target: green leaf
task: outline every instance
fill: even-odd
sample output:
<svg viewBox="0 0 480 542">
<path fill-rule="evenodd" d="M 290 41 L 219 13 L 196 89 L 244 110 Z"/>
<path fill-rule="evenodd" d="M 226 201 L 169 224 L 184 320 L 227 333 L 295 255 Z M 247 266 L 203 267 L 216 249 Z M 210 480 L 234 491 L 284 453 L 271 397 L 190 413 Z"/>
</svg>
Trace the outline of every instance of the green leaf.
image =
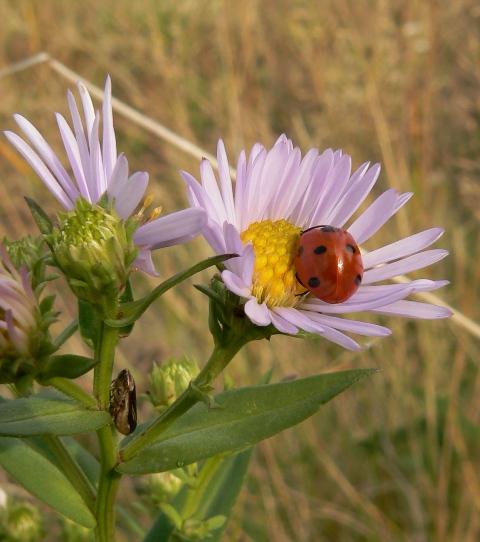
<svg viewBox="0 0 480 542">
<path fill-rule="evenodd" d="M 85 343 L 93 350 L 95 350 L 98 344 L 98 331 L 100 328 L 101 321 L 98 316 L 96 311 L 93 306 L 78 299 L 78 322 L 81 336 Z"/>
<path fill-rule="evenodd" d="M 195 274 L 210 267 L 233 257 L 237 257 L 237 254 L 226 254 L 209 258 L 193 266 L 185 271 L 178 273 L 155 288 L 150 294 L 139 300 L 121 305 L 118 319 L 106 319 L 105 322 L 110 327 L 122 328 L 133 324 L 148 308 L 152 303 L 171 288 Z"/>
<path fill-rule="evenodd" d="M 377 369 L 362 369 L 317 375 L 291 381 L 225 391 L 215 396 L 216 402 L 224 408 L 207 411 L 203 404 L 197 404 L 165 431 L 157 442 L 141 451 L 130 460 L 122 463 L 117 467 L 118 471 L 125 474 L 143 474 L 166 471 L 216 455 L 242 450 L 289 427 L 297 424 L 312 415 L 324 404 L 359 380 L 375 372 Z"/>
<path fill-rule="evenodd" d="M 42 369 L 36 376 L 37 381 L 45 381 L 55 377 L 61 377 L 71 379 L 75 379 L 90 371 L 99 361 L 88 357 L 71 354 L 66 354 L 62 355 L 51 356 L 48 361 Z"/>
<path fill-rule="evenodd" d="M 0 435 L 12 437 L 26 437 L 44 435 L 74 435 L 94 431 L 111 423 L 111 415 L 105 411 L 91 410 L 67 397 L 57 392 L 49 392 L 29 396 L 31 397 L 11 400 L 0 404 Z"/>
<path fill-rule="evenodd" d="M 40 231 L 43 235 L 47 235 L 52 233 L 53 227 L 53 223 L 43 209 L 31 198 L 25 196 L 25 200 L 36 223 Z"/>
<path fill-rule="evenodd" d="M 93 528 L 96 524 L 95 518 L 73 486 L 62 472 L 44 456 L 36 451 L 23 440 L 0 437 L 0 463 L 3 467 L 23 488 L 58 512 L 72 520 L 88 528 Z"/>
<path fill-rule="evenodd" d="M 232 514 L 234 506 L 240 493 L 252 454 L 254 446 L 242 452 L 231 456 L 224 459 L 222 464 L 213 477 L 205 492 L 197 512 L 204 518 L 208 518 L 219 515 L 225 516 L 226 520 L 222 528 L 218 529 L 213 533 L 213 537 L 209 539 L 213 542 L 220 542 L 224 531 Z"/>
</svg>

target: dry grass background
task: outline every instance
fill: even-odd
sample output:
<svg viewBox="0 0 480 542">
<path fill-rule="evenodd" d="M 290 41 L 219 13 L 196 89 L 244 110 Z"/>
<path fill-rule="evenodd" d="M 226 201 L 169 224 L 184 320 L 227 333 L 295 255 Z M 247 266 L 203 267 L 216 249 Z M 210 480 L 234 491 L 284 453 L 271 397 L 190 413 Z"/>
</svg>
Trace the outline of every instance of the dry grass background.
<svg viewBox="0 0 480 542">
<path fill-rule="evenodd" d="M 65 0 L 5 0 L 0 3 L 0 69 L 42 50 L 101 87 L 108 72 L 113 79 L 113 95 L 212 153 L 219 137 L 224 139 L 233 163 L 240 149 L 259 141 L 270 146 L 283 131 L 305 152 L 310 146 L 342 148 L 353 156 L 354 167 L 369 159 L 384 164 L 375 195 L 390 187 L 415 191 L 415 197 L 365 248 L 370 248 L 435 225 L 447 228 L 439 245 L 450 249 L 450 257 L 422 274 L 432 278 L 449 278 L 453 284 L 439 295 L 472 319 L 478 321 L 480 188 L 479 184 L 480 108 L 480 8 L 475 0 L 417 2 L 413 0 L 246 0 L 240 3 L 223 0 L 121 0 L 69 2 Z M 293 373 L 300 375 L 345 368 L 380 367 L 383 372 L 349 390 L 303 424 L 258 445 L 227 541 L 361 541 L 468 542 L 480 539 L 480 452 L 479 448 L 480 386 L 478 339 L 452 321 L 414 322 L 390 318 L 381 320 L 395 331 L 392 337 L 370 344 L 361 354 L 345 351 L 320 339 L 309 342 L 282 337 L 249 346 L 229 367 L 236 386 L 252 383 L 273 364 L 276 380 Z M 207 273 L 165 295 L 139 324 L 119 352 L 118 367 L 130 366 L 142 391 L 151 362 L 185 354 L 203 363 L 213 346 L 206 335 L 207 302 L 191 285 L 208 279 Z M 186 205 L 179 168 L 198 174 L 198 161 L 116 115 L 118 148 L 126 153 L 132 170 L 145 169 L 151 173 L 149 191 L 168 213 Z M 74 87 L 45 64 L 0 79 L 0 128 L 15 129 L 11 113 L 22 112 L 60 150 L 53 111 L 67 112 L 66 89 Z M 4 138 L 0 141 L 0 221 L 11 239 L 35 230 L 22 197 L 25 193 L 40 202 L 53 217 L 57 205 L 40 181 L 21 165 Z M 164 278 L 212 253 L 201 239 L 186 246 L 163 250 L 154 260 Z M 61 293 L 64 323 L 74 316 L 76 306 L 68 292 Z M 135 275 L 134 286 L 138 295 L 158 281 Z M 124 484 L 123 497 L 129 502 L 142 480 Z M 140 522 L 148 526 L 146 515 L 136 511 Z"/>
</svg>

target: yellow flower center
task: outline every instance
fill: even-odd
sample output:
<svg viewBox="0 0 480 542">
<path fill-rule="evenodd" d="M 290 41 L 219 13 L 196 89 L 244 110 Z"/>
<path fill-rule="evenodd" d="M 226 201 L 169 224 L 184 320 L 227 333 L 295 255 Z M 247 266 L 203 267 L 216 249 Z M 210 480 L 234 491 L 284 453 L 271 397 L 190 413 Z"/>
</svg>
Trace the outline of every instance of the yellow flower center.
<svg viewBox="0 0 480 542">
<path fill-rule="evenodd" d="M 282 306 L 289 307 L 296 306 L 301 300 L 301 294 L 306 291 L 296 279 L 293 258 L 294 247 L 300 233 L 301 228 L 289 223 L 282 219 L 274 222 L 267 220 L 251 224 L 240 236 L 244 245 L 251 240 L 254 248 L 255 257 L 252 292 L 260 303 L 265 302 L 269 308 Z"/>
</svg>

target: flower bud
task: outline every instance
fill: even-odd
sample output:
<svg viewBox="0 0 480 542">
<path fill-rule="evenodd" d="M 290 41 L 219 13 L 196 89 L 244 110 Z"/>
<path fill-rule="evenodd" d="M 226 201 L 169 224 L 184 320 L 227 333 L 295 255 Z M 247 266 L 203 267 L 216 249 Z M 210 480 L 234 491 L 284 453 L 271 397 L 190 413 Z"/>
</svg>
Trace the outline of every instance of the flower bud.
<svg viewBox="0 0 480 542">
<path fill-rule="evenodd" d="M 133 218 L 123 222 L 112 207 L 107 210 L 100 205 L 94 205 L 80 197 L 75 204 L 75 209 L 66 213 L 59 213 L 60 223 L 46 238 L 51 247 L 56 265 L 63 271 L 72 290 L 79 299 L 93 305 L 103 317 L 114 317 L 118 304 L 118 300 L 128 279 L 132 263 L 140 250 L 133 244 L 133 235 L 138 224 Z"/>
<path fill-rule="evenodd" d="M 178 493 L 183 484 L 182 480 L 181 480 L 171 472 L 163 472 L 157 473 L 151 475 L 148 480 L 148 494 L 153 503 L 157 505 L 161 503 L 168 502 Z"/>
<path fill-rule="evenodd" d="M 0 539 L 15 542 L 36 542 L 41 540 L 44 536 L 43 527 L 43 520 L 42 516 L 37 508 L 28 502 L 12 502 L 8 499 L 5 507 L 2 508 L 0 514 Z"/>
<path fill-rule="evenodd" d="M 48 298 L 40 305 L 37 300 L 28 277 L 27 268 L 23 264 L 18 271 L 10 259 L 4 246 L 0 244 L 0 252 L 2 259 L 0 266 L 0 383 L 14 383 L 18 384 L 21 379 L 24 390 L 31 385 L 34 376 L 55 349 L 51 342 L 48 327 L 55 321 L 57 313 L 52 310 L 53 297 Z"/>
<path fill-rule="evenodd" d="M 190 361 L 184 357 L 181 361 L 177 361 L 172 358 L 168 362 L 158 366 L 154 363 L 152 372 L 148 377 L 150 388 L 149 398 L 152 403 L 159 411 L 163 410 L 175 401 L 187 388 L 190 382 L 198 375 L 199 371 L 198 364 L 194 361 Z"/>
</svg>

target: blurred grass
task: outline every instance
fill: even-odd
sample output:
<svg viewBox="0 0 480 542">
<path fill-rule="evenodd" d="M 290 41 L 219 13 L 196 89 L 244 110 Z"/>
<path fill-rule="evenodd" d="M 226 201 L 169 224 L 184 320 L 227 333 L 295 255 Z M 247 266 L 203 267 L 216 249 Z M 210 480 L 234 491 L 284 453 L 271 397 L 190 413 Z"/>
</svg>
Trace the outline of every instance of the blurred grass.
<svg viewBox="0 0 480 542">
<path fill-rule="evenodd" d="M 233 165 L 240 149 L 260 140 L 269 147 L 283 131 L 305 152 L 310 146 L 341 148 L 352 155 L 355 168 L 367 160 L 384 164 L 374 196 L 391 187 L 416 193 L 410 203 L 365 247 L 369 249 L 435 225 L 447 228 L 439 246 L 450 249 L 450 257 L 422 274 L 432 278 L 448 278 L 453 284 L 439 293 L 443 299 L 478 322 L 480 188 L 479 184 L 480 110 L 480 9 L 474 0 L 448 2 L 313 0 L 248 0 L 244 2 L 177 0 L 48 1 L 19 0 L 0 2 L 0 69 L 42 50 L 102 88 L 107 72 L 112 76 L 114 96 L 214 154 L 217 138 L 223 138 Z M 345 351 L 320 339 L 309 342 L 282 337 L 248 346 L 229 368 L 237 386 L 255 382 L 273 363 L 276 377 L 355 367 L 380 367 L 382 373 L 348 391 L 306 423 L 258 445 L 248 481 L 227 538 L 233 541 L 437 541 L 468 542 L 480 539 L 480 458 L 479 447 L 480 385 L 478 340 L 450 322 L 416 322 L 384 318 L 394 336 L 374 343 L 361 354 Z M 146 388 L 145 374 L 153 362 L 185 354 L 203 363 L 213 345 L 205 338 L 207 302 L 191 285 L 209 278 L 208 273 L 164 296 L 138 325 L 119 353 L 118 369 L 131 366 L 140 392 Z M 39 128 L 55 149 L 62 149 L 53 114 L 54 110 L 67 114 L 66 89 L 73 87 L 44 64 L 0 79 L 0 128 L 17 129 L 10 115 L 19 111 Z M 198 175 L 198 162 L 116 115 L 118 149 L 126 153 L 132 170 L 150 171 L 149 191 L 166 214 L 186 205 L 179 168 Z M 58 206 L 39 180 L 9 153 L 5 138 L 0 146 L 0 221 L 11 239 L 34 229 L 22 195 L 33 197 L 53 216 Z M 201 239 L 186 246 L 167 249 L 154 257 L 163 278 L 212 253 Z M 67 291 L 60 298 L 65 323 L 75 314 L 75 303 Z M 137 295 L 157 283 L 157 279 L 134 276 Z M 126 502 L 132 485 L 123 484 Z"/>
</svg>

